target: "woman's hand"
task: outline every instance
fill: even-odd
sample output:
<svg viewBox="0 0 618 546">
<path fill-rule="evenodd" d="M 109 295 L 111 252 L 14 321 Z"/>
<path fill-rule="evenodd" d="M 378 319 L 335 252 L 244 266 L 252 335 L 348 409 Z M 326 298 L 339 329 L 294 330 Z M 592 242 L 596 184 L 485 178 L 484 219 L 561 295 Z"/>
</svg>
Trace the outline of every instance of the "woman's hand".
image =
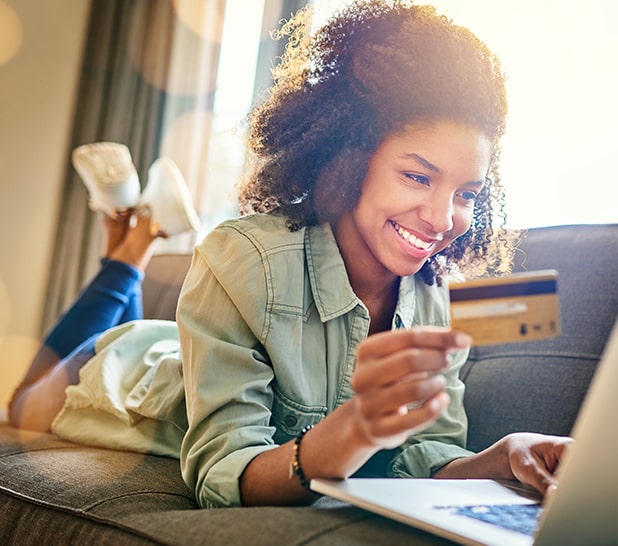
<svg viewBox="0 0 618 546">
<path fill-rule="evenodd" d="M 514 433 L 504 437 L 501 441 L 505 444 L 509 467 L 514 477 L 521 482 L 532 486 L 545 495 L 550 488 L 555 487 L 556 483 L 555 476 L 560 462 L 573 440 L 567 437 L 550 436 L 532 433 Z"/>
<path fill-rule="evenodd" d="M 424 328 L 386 332 L 373 335 L 360 343 L 357 351 L 356 368 L 351 381 L 356 395 L 341 405 L 318 423 L 303 438 L 299 456 L 305 478 L 347 478 L 355 472 L 380 449 L 398 446 L 413 432 L 425 428 L 438 418 L 449 402 L 448 394 L 444 393 L 445 381 L 441 374 L 449 365 L 451 352 L 467 347 L 470 341 L 469 337 L 446 328 Z M 294 450 L 293 440 L 276 448 L 263 452 L 250 462 L 242 475 L 240 485 L 243 505 L 307 503 L 315 500 L 316 496 L 302 488 L 297 478 L 290 479 L 289 466 Z"/>
<path fill-rule="evenodd" d="M 351 384 L 356 394 L 354 404 L 357 422 L 361 435 L 367 443 L 379 448 L 393 448 L 404 442 L 409 435 L 428 426 L 438 418 L 448 405 L 450 397 L 444 392 L 445 380 L 441 373 L 449 367 L 451 353 L 468 347 L 471 341 L 467 335 L 447 328 L 418 327 L 413 329 L 391 331 L 372 335 L 358 346 L 356 368 Z"/>
<path fill-rule="evenodd" d="M 525 484 L 532 486 L 544 495 L 552 488 L 556 486 L 556 473 L 569 445 L 574 441 L 568 437 L 552 436 L 534 433 L 513 433 L 506 436 L 485 450 L 473 456 L 453 461 L 441 469 L 434 477 L 439 478 L 477 478 L 500 479 L 516 479 Z"/>
</svg>

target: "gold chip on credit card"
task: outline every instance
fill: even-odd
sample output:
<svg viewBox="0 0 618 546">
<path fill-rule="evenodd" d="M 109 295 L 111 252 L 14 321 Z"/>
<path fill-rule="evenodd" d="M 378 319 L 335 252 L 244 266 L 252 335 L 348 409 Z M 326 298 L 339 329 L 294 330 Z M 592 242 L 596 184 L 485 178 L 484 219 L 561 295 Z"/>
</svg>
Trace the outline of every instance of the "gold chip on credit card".
<svg viewBox="0 0 618 546">
<path fill-rule="evenodd" d="M 539 271 L 520 273 L 504 277 L 487 277 L 453 284 L 449 286 L 451 323 L 452 327 L 465 332 L 472 336 L 474 345 L 486 345 L 535 340 L 554 337 L 560 334 L 560 309 L 558 291 L 558 273 L 554 270 Z"/>
</svg>

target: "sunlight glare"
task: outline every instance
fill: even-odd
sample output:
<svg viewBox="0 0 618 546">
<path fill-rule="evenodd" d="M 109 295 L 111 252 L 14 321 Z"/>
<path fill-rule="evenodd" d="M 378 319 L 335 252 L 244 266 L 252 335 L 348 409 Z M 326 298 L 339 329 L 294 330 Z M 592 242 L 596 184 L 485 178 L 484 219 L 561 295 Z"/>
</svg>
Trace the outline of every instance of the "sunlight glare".
<svg viewBox="0 0 618 546">
<path fill-rule="evenodd" d="M 610 197 L 617 182 L 615 174 L 605 167 L 613 163 L 615 152 L 615 128 L 618 124 L 618 70 L 615 62 L 618 40 L 615 23 L 618 18 L 618 3 L 611 0 L 590 0 L 584 4 L 574 0 L 520 0 L 516 2 L 497 2 L 493 0 L 434 0 L 428 1 L 457 24 L 470 28 L 500 59 L 507 78 L 509 109 L 507 132 L 502 143 L 501 171 L 507 194 L 508 225 L 516 228 L 569 223 L 618 223 L 618 209 Z M 322 21 L 335 6 L 347 4 L 350 0 L 316 0 L 320 15 Z"/>
</svg>

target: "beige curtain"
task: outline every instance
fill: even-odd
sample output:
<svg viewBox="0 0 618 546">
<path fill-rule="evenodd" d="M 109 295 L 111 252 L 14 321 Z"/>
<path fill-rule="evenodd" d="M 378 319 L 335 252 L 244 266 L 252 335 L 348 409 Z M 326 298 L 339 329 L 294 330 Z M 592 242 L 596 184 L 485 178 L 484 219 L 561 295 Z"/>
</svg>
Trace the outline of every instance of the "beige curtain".
<svg viewBox="0 0 618 546">
<path fill-rule="evenodd" d="M 92 0 L 92 7 L 71 144 L 67 154 L 67 165 L 63 201 L 59 214 L 55 249 L 41 331 L 48 330 L 98 268 L 102 241 L 100 219 L 87 206 L 87 191 L 69 161 L 72 149 L 81 144 L 105 140 L 124 143 L 129 147 L 143 185 L 147 180 L 147 170 L 157 156 L 166 155 L 175 160 L 186 178 L 199 211 L 206 220 L 212 217 L 212 192 L 221 181 L 208 172 L 208 164 L 225 162 L 225 154 L 220 158 L 212 156 L 221 152 L 211 138 L 215 90 L 221 46 L 226 0 Z M 270 85 L 271 69 L 285 46 L 285 41 L 272 41 L 269 32 L 309 1 L 305 0 L 264 0 L 262 32 L 255 77 L 254 96 L 258 99 Z M 161 243 L 161 252 L 186 252 L 194 245 L 195 237 L 189 234 Z M 230 193 L 227 179 L 220 191 Z"/>
<path fill-rule="evenodd" d="M 203 112 L 211 111 L 220 48 L 225 0 L 206 0 L 199 2 L 188 0 L 93 0 L 71 144 L 67 154 L 67 171 L 57 229 L 56 245 L 41 330 L 47 331 L 97 269 L 101 247 L 100 219 L 87 208 L 87 191 L 70 164 L 70 151 L 80 144 L 105 140 L 124 143 L 129 147 L 143 184 L 146 180 L 147 170 L 154 159 L 163 153 L 176 159 L 187 178 L 192 158 L 181 154 L 186 148 L 177 144 L 191 137 L 183 134 L 182 124 L 175 121 L 187 111 L 198 109 Z M 207 147 L 207 116 L 203 116 L 198 150 Z M 191 176 L 190 184 L 196 196 L 202 181 L 198 176 Z"/>
<path fill-rule="evenodd" d="M 270 33 L 281 26 L 281 22 L 290 18 L 291 15 L 307 5 L 315 3 L 312 0 L 265 0 L 264 5 L 260 46 L 258 55 L 255 80 L 254 93 L 255 100 L 258 101 L 262 98 L 272 83 L 271 71 L 274 65 L 276 65 L 279 58 L 283 53 L 288 40 L 273 40 Z"/>
</svg>

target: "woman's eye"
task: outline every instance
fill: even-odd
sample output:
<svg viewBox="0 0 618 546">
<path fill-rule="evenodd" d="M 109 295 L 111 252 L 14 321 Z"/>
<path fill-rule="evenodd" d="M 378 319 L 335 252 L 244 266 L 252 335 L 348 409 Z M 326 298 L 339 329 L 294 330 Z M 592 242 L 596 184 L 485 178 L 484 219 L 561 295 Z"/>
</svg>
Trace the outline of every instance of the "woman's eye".
<svg viewBox="0 0 618 546">
<path fill-rule="evenodd" d="M 466 201 L 474 202 L 477 199 L 478 195 L 476 192 L 470 191 L 463 191 L 459 193 L 460 197 Z"/>
<path fill-rule="evenodd" d="M 430 180 L 427 176 L 415 173 L 407 172 L 403 174 L 407 179 L 412 181 L 423 185 L 428 186 L 430 185 Z"/>
</svg>

